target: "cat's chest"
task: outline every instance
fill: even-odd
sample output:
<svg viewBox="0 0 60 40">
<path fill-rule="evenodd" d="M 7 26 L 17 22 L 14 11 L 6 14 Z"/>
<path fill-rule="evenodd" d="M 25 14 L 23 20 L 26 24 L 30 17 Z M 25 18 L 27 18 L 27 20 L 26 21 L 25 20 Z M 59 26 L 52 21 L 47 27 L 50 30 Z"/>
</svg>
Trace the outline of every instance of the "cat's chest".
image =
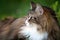
<svg viewBox="0 0 60 40">
<path fill-rule="evenodd" d="M 38 33 L 37 26 L 36 24 L 29 24 L 26 20 L 26 26 L 21 27 L 20 29 L 23 29 L 19 32 L 22 34 L 26 37 L 29 39 L 27 40 L 47 40 L 48 34 L 47 32 L 41 32 L 43 33 L 39 32 Z"/>
<path fill-rule="evenodd" d="M 36 27 L 31 27 L 33 26 L 29 27 L 31 26 L 25 26 L 21 28 L 23 30 L 19 32 L 22 33 L 26 38 L 27 36 L 28 40 L 47 40 L 48 33 L 46 32 L 41 33 L 37 31 Z"/>
<path fill-rule="evenodd" d="M 48 33 L 47 32 L 41 33 L 40 33 L 35 29 L 37 28 L 31 27 L 23 27 L 21 32 L 24 36 L 28 38 L 28 40 L 47 40 Z"/>
</svg>

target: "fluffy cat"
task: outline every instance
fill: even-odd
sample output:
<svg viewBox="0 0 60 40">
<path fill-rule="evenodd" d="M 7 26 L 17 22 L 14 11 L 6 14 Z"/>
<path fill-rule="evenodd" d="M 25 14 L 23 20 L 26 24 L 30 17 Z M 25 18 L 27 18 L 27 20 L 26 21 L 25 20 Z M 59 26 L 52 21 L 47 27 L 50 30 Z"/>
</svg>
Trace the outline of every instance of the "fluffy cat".
<svg viewBox="0 0 60 40">
<path fill-rule="evenodd" d="M 27 16 L 21 18 L 15 19 L 11 18 L 13 19 L 9 18 L 10 19 L 7 18 L 6 20 L 0 21 L 0 40 L 60 40 L 60 29 L 57 23 L 57 19 L 55 14 L 54 11 L 47 7 L 43 6 L 40 5 L 33 2 L 31 2 L 31 7 L 30 11 L 29 11 Z"/>
</svg>

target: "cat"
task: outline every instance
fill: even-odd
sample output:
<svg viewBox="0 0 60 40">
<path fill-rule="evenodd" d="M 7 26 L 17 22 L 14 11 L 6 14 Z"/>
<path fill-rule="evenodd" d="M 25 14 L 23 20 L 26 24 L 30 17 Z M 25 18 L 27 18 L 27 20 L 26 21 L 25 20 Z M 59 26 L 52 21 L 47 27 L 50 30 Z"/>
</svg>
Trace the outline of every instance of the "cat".
<svg viewBox="0 0 60 40">
<path fill-rule="evenodd" d="M 41 5 L 37 3 L 31 2 L 31 8 L 28 13 L 27 16 L 20 18 L 16 19 L 10 18 L 5 19 L 7 20 L 0 21 L 0 40 L 60 40 L 60 29 L 57 23 L 58 20 L 57 19 L 55 14 L 53 10 L 47 7 Z"/>
<path fill-rule="evenodd" d="M 26 40 L 59 40 L 60 38 L 60 33 L 59 35 L 60 31 L 59 26 L 58 27 L 57 20 L 56 15 L 55 15 L 53 10 L 47 7 L 43 6 L 40 5 L 33 2 L 31 2 L 31 8 L 29 12 L 28 11 L 28 15 L 25 22 L 25 25 L 20 28 L 21 29 L 19 33 L 23 36 L 26 37 Z"/>
</svg>

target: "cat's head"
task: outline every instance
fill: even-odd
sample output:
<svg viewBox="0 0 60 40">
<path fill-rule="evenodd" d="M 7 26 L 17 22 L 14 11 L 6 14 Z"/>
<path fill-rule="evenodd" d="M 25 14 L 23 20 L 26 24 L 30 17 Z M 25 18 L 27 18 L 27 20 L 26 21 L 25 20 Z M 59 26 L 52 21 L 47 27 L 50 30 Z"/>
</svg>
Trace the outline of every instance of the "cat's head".
<svg viewBox="0 0 60 40">
<path fill-rule="evenodd" d="M 29 12 L 28 13 L 28 18 L 27 18 L 29 23 L 31 24 L 34 23 L 41 26 L 41 27 L 45 29 L 46 27 L 51 25 L 53 23 L 51 23 L 53 19 L 51 15 L 50 9 L 47 8 L 39 4 L 32 2 L 31 3 L 31 8 Z"/>
<path fill-rule="evenodd" d="M 51 10 L 51 8 L 43 6 L 39 4 L 32 2 L 31 3 L 31 8 L 29 12 L 28 13 L 28 21 L 30 24 L 34 23 L 41 26 L 43 28 L 49 30 L 52 26 L 55 21 L 54 17 L 55 17 L 53 10 Z"/>
<path fill-rule="evenodd" d="M 32 23 L 30 22 L 38 24 L 37 23 L 39 24 L 40 22 L 39 21 L 43 22 L 40 20 L 43 20 L 44 15 L 43 17 L 44 13 L 44 11 L 43 7 L 39 4 L 37 4 L 33 2 L 31 2 L 31 8 L 28 13 L 29 18 L 30 16 L 29 22 Z"/>
</svg>

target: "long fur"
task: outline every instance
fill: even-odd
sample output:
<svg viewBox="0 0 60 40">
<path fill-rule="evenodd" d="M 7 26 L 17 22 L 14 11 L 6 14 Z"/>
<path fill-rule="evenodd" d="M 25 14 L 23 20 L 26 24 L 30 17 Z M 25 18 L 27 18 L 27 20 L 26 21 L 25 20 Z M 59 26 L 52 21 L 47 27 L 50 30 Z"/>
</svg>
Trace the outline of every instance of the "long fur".
<svg viewBox="0 0 60 40">
<path fill-rule="evenodd" d="M 48 34 L 48 38 L 46 40 L 60 40 L 60 29 L 59 29 L 59 26 L 58 27 L 57 20 L 55 19 L 56 18 L 55 15 L 52 15 L 52 14 L 55 14 L 53 13 L 53 10 L 50 10 L 49 8 L 46 7 L 42 7 L 44 11 L 44 12 L 42 16 L 36 16 L 36 17 L 33 17 L 33 19 L 30 19 L 28 22 L 30 22 L 28 24 L 30 23 L 30 24 L 33 24 L 33 27 L 26 26 L 26 23 L 25 23 L 27 19 L 29 18 L 29 16 L 23 17 L 23 18 L 18 18 L 18 19 L 7 19 L 2 21 L 0 21 L 0 40 L 18 40 L 19 39 L 19 40 L 26 40 L 26 37 L 27 35 L 30 35 L 31 34 L 31 37 L 30 36 L 27 37 L 28 38 L 29 37 L 32 38 L 32 40 L 35 40 L 36 37 L 36 40 L 38 40 L 41 39 L 42 40 L 41 37 L 42 37 L 44 38 L 47 37 Z M 26 31 L 25 33 L 27 34 L 26 36 L 23 34 L 24 33 L 23 30 Z M 25 28 L 24 26 L 26 26 Z M 30 31 L 30 33 L 28 33 Z M 22 33 L 21 35 L 20 33 Z M 35 28 L 36 27 L 36 29 Z M 20 28 L 22 28 L 20 29 Z M 47 33 L 45 34 L 45 33 Z M 33 10 L 32 10 L 33 11 Z M 41 27 L 40 26 L 41 26 Z M 28 33 L 28 34 L 27 33 Z M 32 34 L 31 33 L 32 33 Z M 41 34 L 42 33 L 42 34 Z M 40 35 L 40 36 L 39 36 Z"/>
</svg>

